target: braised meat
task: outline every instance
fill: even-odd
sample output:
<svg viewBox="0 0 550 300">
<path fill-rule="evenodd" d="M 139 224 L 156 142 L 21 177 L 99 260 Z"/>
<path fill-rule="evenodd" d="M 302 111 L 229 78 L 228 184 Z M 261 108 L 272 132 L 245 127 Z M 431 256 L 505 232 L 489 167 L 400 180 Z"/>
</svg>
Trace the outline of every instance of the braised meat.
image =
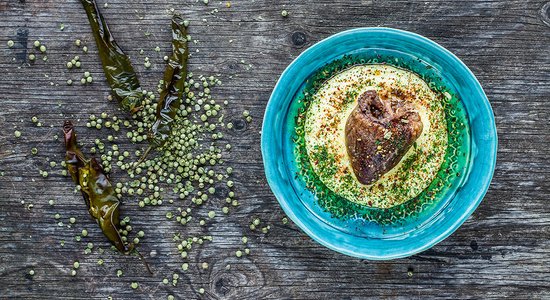
<svg viewBox="0 0 550 300">
<path fill-rule="evenodd" d="M 366 185 L 374 182 L 398 164 L 422 132 L 423 126 L 420 116 L 411 103 L 392 97 L 381 99 L 376 91 L 370 90 L 363 93 L 358 100 L 358 104 L 348 118 L 345 129 L 346 144 L 352 167 L 359 182 Z"/>
</svg>

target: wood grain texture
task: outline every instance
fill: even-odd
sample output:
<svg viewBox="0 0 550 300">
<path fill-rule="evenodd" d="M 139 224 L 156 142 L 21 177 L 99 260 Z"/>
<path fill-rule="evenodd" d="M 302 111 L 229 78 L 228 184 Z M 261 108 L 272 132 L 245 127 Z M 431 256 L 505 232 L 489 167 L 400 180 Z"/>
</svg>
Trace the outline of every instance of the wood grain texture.
<svg viewBox="0 0 550 300">
<path fill-rule="evenodd" d="M 299 298 L 322 299 L 391 298 L 550 298 L 550 2 L 537 0 L 443 1 L 319 0 L 313 1 L 233 0 L 229 9 L 224 2 L 211 0 L 208 6 L 194 0 L 111 0 L 103 12 L 120 45 L 131 55 L 143 86 L 153 88 L 163 72 L 162 57 L 170 51 L 169 8 L 180 11 L 193 22 L 189 32 L 200 42 L 191 45 L 194 52 L 189 67 L 195 74 L 220 74 L 223 85 L 212 90 L 216 99 L 231 101 L 226 114 L 239 125 L 224 138 L 235 145 L 229 161 L 236 168 L 235 180 L 241 206 L 227 216 L 220 215 L 203 227 L 191 224 L 184 228 L 164 218 L 169 206 L 139 209 L 135 201 L 125 201 L 124 213 L 132 216 L 132 225 L 147 232 L 140 246 L 156 274 L 150 277 L 138 259 L 110 253 L 83 255 L 85 241 L 107 249 L 108 244 L 86 212 L 70 181 L 55 170 L 44 180 L 37 169 L 50 170 L 47 159 L 62 161 L 63 145 L 53 138 L 65 118 L 82 120 L 92 113 L 108 112 L 121 115 L 115 104 L 105 101 L 108 91 L 86 19 L 79 1 L 29 0 L 0 0 L 0 125 L 0 172 L 0 247 L 0 299 L 96 298 L 135 299 L 165 299 L 169 293 L 181 299 L 278 299 Z M 259 144 L 262 115 L 271 91 L 282 70 L 306 47 L 341 30 L 365 26 L 387 26 L 413 31 L 438 42 L 461 58 L 479 78 L 494 109 L 499 137 L 498 164 L 488 195 L 470 219 L 454 234 L 431 249 L 411 257 L 382 263 L 349 258 L 321 247 L 293 225 L 281 224 L 282 213 L 264 178 Z M 171 238 L 175 231 L 185 236 L 211 234 L 215 240 L 190 252 L 188 272 L 180 271 L 182 261 Z M 67 70 L 64 63 L 75 55 L 80 55 L 84 66 L 95 78 L 93 85 L 66 86 L 66 79 L 80 79 L 80 72 Z M 26 58 L 37 38 L 48 46 L 48 60 L 28 65 Z M 266 235 L 247 229 L 252 217 L 259 217 L 273 228 Z M 251 254 L 238 260 L 234 255 L 244 234 L 249 237 Z M 60 212 L 64 224 L 71 215 L 79 220 L 72 228 L 58 227 L 53 215 Z M 180 275 L 178 286 L 162 285 L 161 280 L 177 271 Z M 73 44 L 78 37 L 91 49 L 86 56 Z M 204 216 L 209 209 L 220 210 L 221 203 L 213 201 L 197 213 Z M 91 233 L 79 244 L 73 238 L 84 227 Z M 246 108 L 255 119 L 248 125 L 239 116 Z M 69 274 L 74 260 L 82 262 L 77 277 Z M 35 114 L 45 126 L 35 127 L 29 120 Z M 151 57 L 152 68 L 143 68 L 143 56 Z M 87 130 L 81 136 L 96 136 L 98 132 Z M 119 267 L 125 271 L 120 279 L 114 273 Z M 129 288 L 132 281 L 141 283 L 137 290 Z M 284 8 L 291 14 L 286 19 L 279 14 Z M 15 48 L 7 48 L 7 40 L 15 40 Z M 37 156 L 29 154 L 32 147 L 40 149 Z M 205 271 L 199 265 L 206 261 L 211 266 Z M 14 130 L 22 131 L 22 138 L 14 138 Z M 102 267 L 95 263 L 100 257 L 106 261 Z M 48 199 L 56 199 L 54 207 L 48 206 Z M 22 202 L 35 204 L 30 211 Z M 26 275 L 31 268 L 36 271 L 33 277 Z M 59 30 L 59 23 L 65 23 L 64 31 Z"/>
</svg>

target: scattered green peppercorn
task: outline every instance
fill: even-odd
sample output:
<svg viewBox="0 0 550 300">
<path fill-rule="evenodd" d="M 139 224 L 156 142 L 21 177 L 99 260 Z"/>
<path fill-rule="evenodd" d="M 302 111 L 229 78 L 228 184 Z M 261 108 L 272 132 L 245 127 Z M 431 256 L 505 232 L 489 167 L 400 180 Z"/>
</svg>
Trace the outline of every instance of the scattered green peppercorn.
<svg viewBox="0 0 550 300">
<path fill-rule="evenodd" d="M 9 40 L 7 43 L 8 47 L 11 48 L 15 45 L 13 44 L 15 44 L 13 40 Z"/>
<path fill-rule="evenodd" d="M 189 267 L 189 264 L 187 263 L 183 263 L 181 267 L 183 271 L 187 271 Z"/>
</svg>

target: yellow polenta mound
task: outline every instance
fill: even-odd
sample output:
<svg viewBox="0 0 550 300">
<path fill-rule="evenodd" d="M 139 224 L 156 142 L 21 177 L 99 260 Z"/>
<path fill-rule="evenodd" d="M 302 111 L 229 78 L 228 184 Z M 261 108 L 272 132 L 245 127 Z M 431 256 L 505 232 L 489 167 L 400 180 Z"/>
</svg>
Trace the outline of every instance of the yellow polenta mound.
<svg viewBox="0 0 550 300">
<path fill-rule="evenodd" d="M 306 148 L 312 167 L 319 178 L 329 189 L 352 202 L 377 208 L 390 208 L 415 197 L 428 187 L 435 177 L 444 159 L 448 143 L 446 122 L 442 97 L 430 89 L 426 83 L 414 73 L 386 65 L 375 64 L 357 66 L 344 71 L 329 79 L 315 94 L 306 114 L 305 129 Z M 397 95 L 402 99 L 413 104 L 419 113 L 423 126 L 423 131 L 414 144 L 396 166 L 376 181 L 368 185 L 361 184 L 355 177 L 346 148 L 345 127 L 348 117 L 357 104 L 357 98 L 367 90 L 375 90 L 381 95 Z"/>
</svg>

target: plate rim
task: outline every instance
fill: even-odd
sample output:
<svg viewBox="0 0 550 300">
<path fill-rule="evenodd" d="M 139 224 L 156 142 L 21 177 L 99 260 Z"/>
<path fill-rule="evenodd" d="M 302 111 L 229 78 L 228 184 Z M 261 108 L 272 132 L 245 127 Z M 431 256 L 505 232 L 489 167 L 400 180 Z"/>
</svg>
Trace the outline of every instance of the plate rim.
<svg viewBox="0 0 550 300">
<path fill-rule="evenodd" d="M 429 249 L 445 239 L 458 229 L 474 212 L 486 195 L 493 177 L 496 165 L 498 145 L 498 137 L 494 114 L 491 105 L 478 79 L 468 67 L 454 54 L 436 42 L 421 35 L 409 31 L 387 27 L 361 27 L 347 30 L 331 35 L 317 42 L 300 53 L 285 69 L 281 74 L 274 87 L 266 107 L 262 124 L 261 149 L 265 175 L 269 186 L 286 215 L 303 231 L 316 242 L 334 251 L 357 258 L 373 260 L 386 260 L 407 257 Z M 411 247 L 406 251 L 389 255 L 359 252 L 336 246 L 334 242 L 327 241 L 319 234 L 310 229 L 295 213 L 279 189 L 279 184 L 271 175 L 276 172 L 271 168 L 275 167 L 266 156 L 270 145 L 270 138 L 264 134 L 264 130 L 271 119 L 270 114 L 274 115 L 271 111 L 274 105 L 274 100 L 278 95 L 277 91 L 281 88 L 281 81 L 302 58 L 331 40 L 363 32 L 401 34 L 428 44 L 444 54 L 449 56 L 464 68 L 475 84 L 474 88 L 481 97 L 478 101 L 488 113 L 491 127 L 489 131 L 491 132 L 492 152 L 490 164 L 490 172 L 483 177 L 484 181 L 477 198 L 472 200 L 470 204 L 448 228 L 430 238 L 428 242 L 418 246 Z M 359 237 L 333 228 L 339 234 L 359 239 L 369 239 L 364 237 Z"/>
</svg>

